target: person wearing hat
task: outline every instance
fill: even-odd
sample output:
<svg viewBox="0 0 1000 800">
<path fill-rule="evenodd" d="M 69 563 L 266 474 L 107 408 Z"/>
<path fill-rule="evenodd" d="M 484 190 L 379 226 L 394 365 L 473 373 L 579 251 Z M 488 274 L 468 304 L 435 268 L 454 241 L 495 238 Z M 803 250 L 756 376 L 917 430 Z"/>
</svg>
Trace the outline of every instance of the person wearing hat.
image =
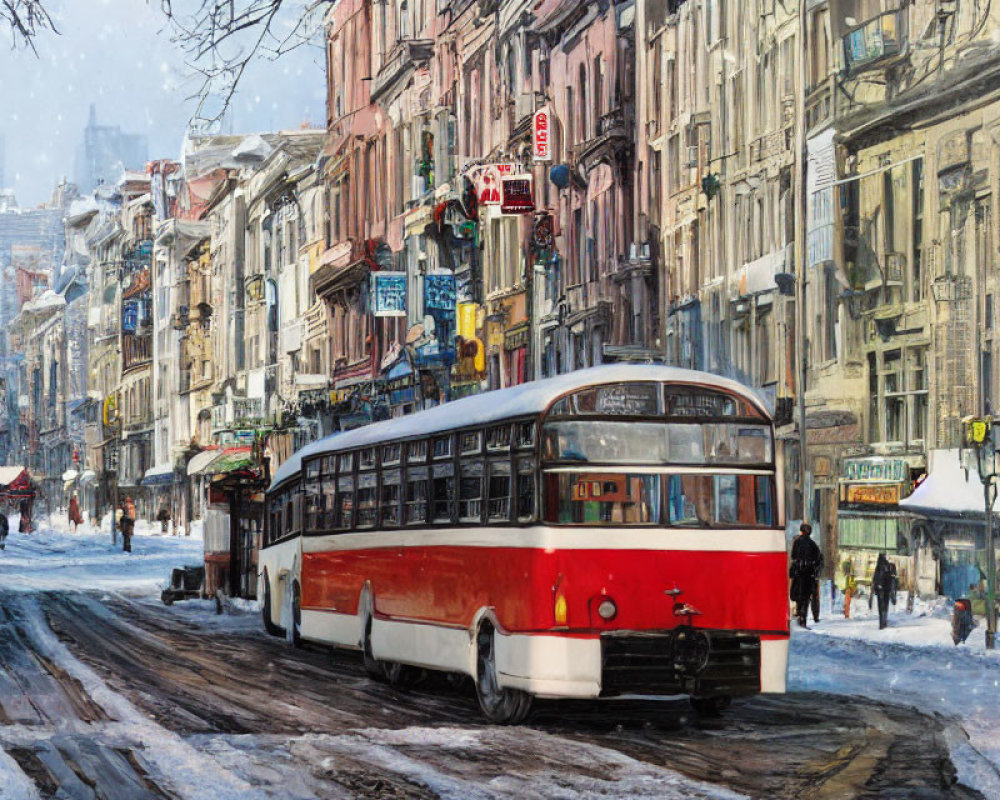
<svg viewBox="0 0 1000 800">
<path fill-rule="evenodd" d="M 799 535 L 793 543 L 789 573 L 791 579 L 790 598 L 796 605 L 796 616 L 801 627 L 807 627 L 807 616 L 818 577 L 823 564 L 823 557 L 819 547 L 811 538 L 812 528 L 808 523 L 802 523 Z"/>
</svg>

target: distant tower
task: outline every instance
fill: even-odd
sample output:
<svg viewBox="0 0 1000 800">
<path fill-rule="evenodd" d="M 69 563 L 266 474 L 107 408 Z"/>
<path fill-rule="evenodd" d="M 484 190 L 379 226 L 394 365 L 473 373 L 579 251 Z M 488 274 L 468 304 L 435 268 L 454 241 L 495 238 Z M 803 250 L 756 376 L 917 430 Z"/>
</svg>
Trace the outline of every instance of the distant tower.
<svg viewBox="0 0 1000 800">
<path fill-rule="evenodd" d="M 147 158 L 147 138 L 143 135 L 124 134 L 118 125 L 98 125 L 95 104 L 90 105 L 88 124 L 84 130 L 83 139 L 77 162 L 76 182 L 81 192 L 85 194 L 91 191 L 101 182 L 113 184 L 119 179 L 121 166 L 131 170 L 140 170 L 144 168 Z"/>
</svg>

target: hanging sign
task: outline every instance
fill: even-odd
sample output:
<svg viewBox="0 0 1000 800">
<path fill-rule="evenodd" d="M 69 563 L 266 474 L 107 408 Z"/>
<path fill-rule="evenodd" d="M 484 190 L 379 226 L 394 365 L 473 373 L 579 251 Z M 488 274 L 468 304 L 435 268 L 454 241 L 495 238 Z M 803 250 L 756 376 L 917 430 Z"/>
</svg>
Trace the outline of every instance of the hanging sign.
<svg viewBox="0 0 1000 800">
<path fill-rule="evenodd" d="M 512 162 L 490 164 L 478 171 L 477 177 L 479 200 L 480 205 L 489 205 L 496 206 L 502 204 L 501 183 L 503 178 L 514 174 L 515 166 Z"/>
<path fill-rule="evenodd" d="M 456 305 L 456 283 L 455 276 L 451 273 L 427 274 L 424 279 L 425 308 L 429 310 L 440 310 L 455 311 Z"/>
<path fill-rule="evenodd" d="M 549 109 L 545 107 L 536 111 L 533 118 L 532 131 L 533 158 L 536 162 L 551 161 L 550 114 Z"/>
<path fill-rule="evenodd" d="M 532 176 L 528 174 L 521 174 L 508 177 L 502 179 L 502 201 L 501 210 L 502 214 L 524 214 L 533 212 L 535 208 L 532 190 Z"/>
<path fill-rule="evenodd" d="M 406 315 L 407 276 L 405 272 L 383 271 L 371 274 L 372 286 L 372 312 L 377 317 L 402 317 Z"/>
</svg>

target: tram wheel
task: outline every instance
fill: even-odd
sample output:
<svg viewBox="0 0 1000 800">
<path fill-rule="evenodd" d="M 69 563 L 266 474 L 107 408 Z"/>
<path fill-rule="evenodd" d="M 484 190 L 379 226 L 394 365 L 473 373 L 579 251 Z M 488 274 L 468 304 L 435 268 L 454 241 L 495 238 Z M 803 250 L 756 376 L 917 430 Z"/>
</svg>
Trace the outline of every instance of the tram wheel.
<svg viewBox="0 0 1000 800">
<path fill-rule="evenodd" d="M 265 570 L 263 576 L 264 594 L 261 611 L 263 623 L 266 632 L 273 636 L 282 636 L 285 630 L 272 622 L 272 604 L 269 578 Z"/>
<path fill-rule="evenodd" d="M 518 724 L 524 720 L 530 710 L 532 702 L 532 696 L 519 690 L 499 687 L 496 669 L 495 642 L 496 633 L 492 624 L 487 621 L 480 626 L 476 639 L 477 651 L 477 673 L 475 679 L 476 692 L 480 707 L 489 721 L 498 724 Z"/>
<path fill-rule="evenodd" d="M 730 707 L 732 700 L 731 696 L 723 695 L 712 697 L 698 697 L 692 696 L 689 698 L 691 706 L 699 715 L 707 717 L 717 717 L 721 716 L 722 712 Z"/>
<path fill-rule="evenodd" d="M 292 643 L 294 647 L 300 648 L 304 645 L 301 636 L 301 595 L 299 583 L 293 583 L 292 614 Z"/>
</svg>

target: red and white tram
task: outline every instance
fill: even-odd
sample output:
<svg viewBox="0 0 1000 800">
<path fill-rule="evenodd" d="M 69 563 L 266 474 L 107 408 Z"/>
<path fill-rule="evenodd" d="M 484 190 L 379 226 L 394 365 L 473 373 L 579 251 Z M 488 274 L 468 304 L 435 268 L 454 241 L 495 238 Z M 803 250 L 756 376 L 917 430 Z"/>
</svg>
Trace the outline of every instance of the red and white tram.
<svg viewBox="0 0 1000 800">
<path fill-rule="evenodd" d="M 784 691 L 789 631 L 781 469 L 777 468 L 771 420 L 757 397 L 738 383 L 700 372 L 650 365 L 614 365 L 589 369 L 460 400 L 412 415 L 333 435 L 302 449 L 278 469 L 268 493 L 264 544 L 259 560 L 265 626 L 274 634 L 291 625 L 293 638 L 359 649 L 370 674 L 397 684 L 408 683 L 423 668 L 472 675 L 483 711 L 494 722 L 518 722 L 527 713 L 532 696 L 586 698 L 630 694 L 689 694 L 697 709 L 717 710 L 735 696 Z"/>
</svg>

